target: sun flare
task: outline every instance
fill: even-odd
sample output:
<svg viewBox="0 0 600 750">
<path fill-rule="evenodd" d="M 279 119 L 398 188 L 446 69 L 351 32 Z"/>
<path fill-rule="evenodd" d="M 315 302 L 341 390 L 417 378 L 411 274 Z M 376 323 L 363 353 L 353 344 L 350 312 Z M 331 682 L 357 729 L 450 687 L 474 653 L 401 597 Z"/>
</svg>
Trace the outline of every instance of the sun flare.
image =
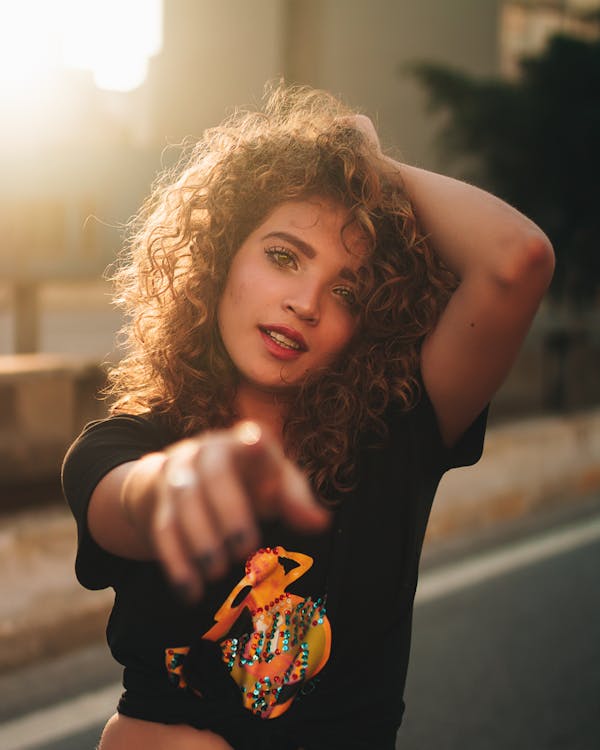
<svg viewBox="0 0 600 750">
<path fill-rule="evenodd" d="M 162 44 L 162 0 L 55 0 L 51 3 L 46 0 L 1 0 L 0 9 L 0 95 L 28 99 L 46 87 L 53 76 L 72 68 L 91 72 L 97 88 L 124 92 L 134 90 L 145 81 L 149 59 L 160 51 Z"/>
</svg>

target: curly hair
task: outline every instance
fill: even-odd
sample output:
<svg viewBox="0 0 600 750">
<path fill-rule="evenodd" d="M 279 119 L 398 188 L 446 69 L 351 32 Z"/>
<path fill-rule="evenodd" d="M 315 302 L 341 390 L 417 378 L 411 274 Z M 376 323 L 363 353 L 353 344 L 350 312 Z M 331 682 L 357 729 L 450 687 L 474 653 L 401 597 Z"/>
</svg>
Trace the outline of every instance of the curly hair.
<svg viewBox="0 0 600 750">
<path fill-rule="evenodd" d="M 207 130 L 176 170 L 162 175 L 132 225 L 125 256 L 113 275 L 118 294 L 116 301 L 125 309 L 127 321 L 122 330 L 128 353 L 110 372 L 107 393 L 115 397 L 111 413 L 160 413 L 181 438 L 208 428 L 229 426 L 235 419 L 236 372 L 220 337 L 217 309 L 233 256 L 249 234 L 282 202 L 317 196 L 339 202 L 370 241 L 369 261 L 359 281 L 359 326 L 348 348 L 334 365 L 308 374 L 297 389 L 284 425 L 285 448 L 304 468 L 322 499 L 336 495 L 353 487 L 357 449 L 364 434 L 381 440 L 386 432 L 383 414 L 392 399 L 409 410 L 419 398 L 418 362 L 421 343 L 436 322 L 458 281 L 442 264 L 419 231 L 411 204 L 399 179 L 352 120 L 354 112 L 326 92 L 280 84 L 267 90 L 262 112 L 237 111 L 220 126 Z"/>
</svg>

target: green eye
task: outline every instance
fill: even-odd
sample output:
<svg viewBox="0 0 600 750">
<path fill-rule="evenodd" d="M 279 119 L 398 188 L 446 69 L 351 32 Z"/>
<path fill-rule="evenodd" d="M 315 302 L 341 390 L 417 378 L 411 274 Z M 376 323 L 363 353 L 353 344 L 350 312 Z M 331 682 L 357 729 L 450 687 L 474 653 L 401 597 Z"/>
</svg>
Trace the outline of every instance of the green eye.
<svg viewBox="0 0 600 750">
<path fill-rule="evenodd" d="M 346 304 L 351 307 L 355 307 L 357 303 L 356 295 L 352 289 L 345 287 L 338 287 L 334 289 L 334 293 L 340 297 L 344 302 Z"/>
<path fill-rule="evenodd" d="M 295 255 L 285 247 L 277 246 L 265 249 L 265 253 L 271 262 L 282 268 L 297 268 L 297 260 Z"/>
</svg>

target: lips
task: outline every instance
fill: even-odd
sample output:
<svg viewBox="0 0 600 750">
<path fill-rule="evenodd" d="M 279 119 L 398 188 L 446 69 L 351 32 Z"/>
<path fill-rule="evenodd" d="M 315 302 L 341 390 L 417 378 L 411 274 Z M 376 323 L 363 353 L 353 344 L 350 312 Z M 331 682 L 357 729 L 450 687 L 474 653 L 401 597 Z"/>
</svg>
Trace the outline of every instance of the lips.
<svg viewBox="0 0 600 750">
<path fill-rule="evenodd" d="M 263 335 L 267 337 L 278 346 L 287 351 L 300 353 L 308 350 L 308 347 L 302 335 L 296 330 L 286 326 L 276 325 L 267 325 L 263 326 L 258 326 Z"/>
</svg>

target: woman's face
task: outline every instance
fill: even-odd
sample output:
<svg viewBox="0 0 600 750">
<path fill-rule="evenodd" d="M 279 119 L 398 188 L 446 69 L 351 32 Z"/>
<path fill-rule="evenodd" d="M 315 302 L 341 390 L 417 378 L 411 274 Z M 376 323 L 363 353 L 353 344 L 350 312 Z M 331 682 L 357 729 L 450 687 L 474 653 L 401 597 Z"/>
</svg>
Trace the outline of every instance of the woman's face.
<svg viewBox="0 0 600 750">
<path fill-rule="evenodd" d="M 218 310 L 220 332 L 226 348 L 244 383 L 262 390 L 280 390 L 297 384 L 308 371 L 332 363 L 342 352 L 354 334 L 358 323 L 354 293 L 358 269 L 367 261 L 368 244 L 355 223 L 341 232 L 348 218 L 348 211 L 340 205 L 327 199 L 312 198 L 308 200 L 283 202 L 243 242 L 232 262 Z"/>
</svg>

